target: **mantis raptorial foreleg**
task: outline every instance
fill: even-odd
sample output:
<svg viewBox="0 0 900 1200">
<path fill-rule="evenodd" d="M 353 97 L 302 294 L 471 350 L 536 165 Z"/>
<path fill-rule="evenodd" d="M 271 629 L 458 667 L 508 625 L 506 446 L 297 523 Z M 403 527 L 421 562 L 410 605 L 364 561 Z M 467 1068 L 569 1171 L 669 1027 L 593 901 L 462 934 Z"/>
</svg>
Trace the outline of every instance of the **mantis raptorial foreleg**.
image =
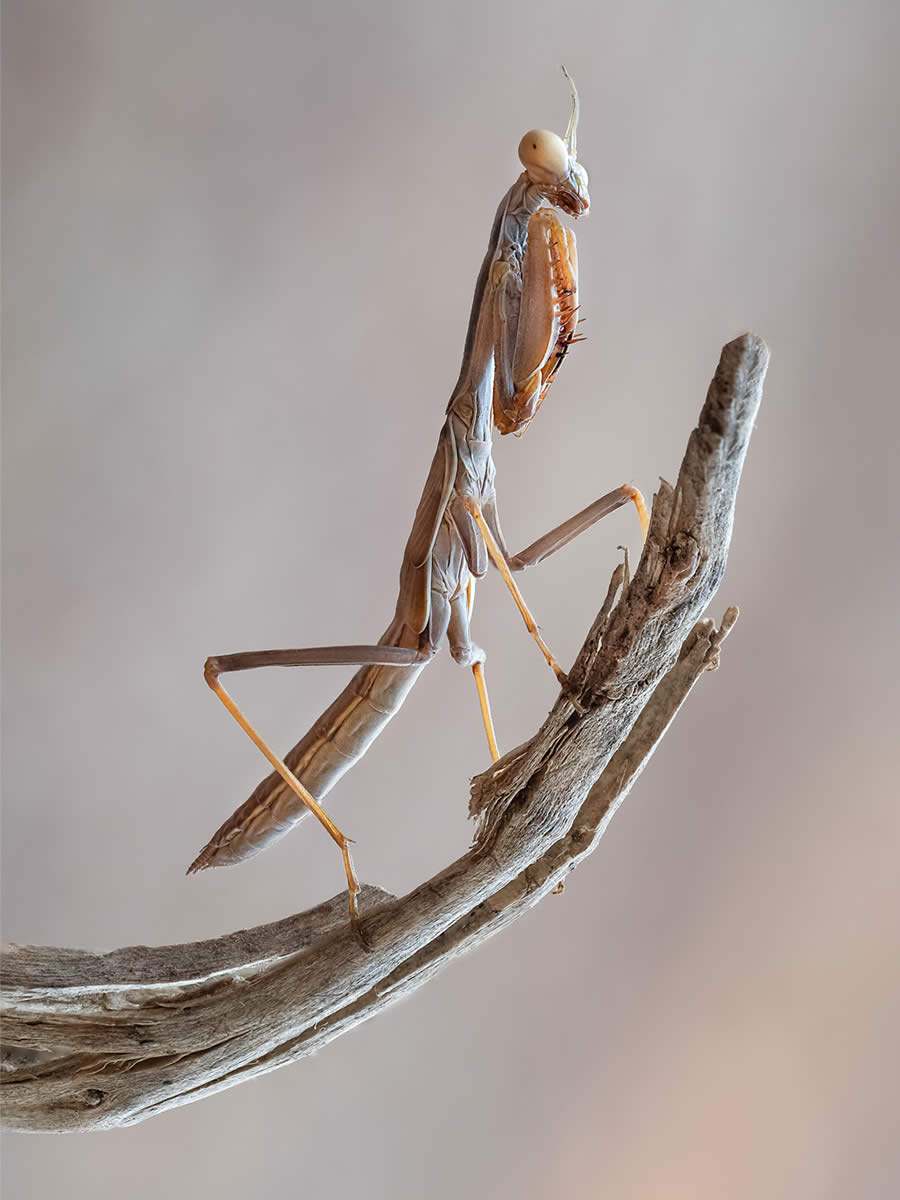
<svg viewBox="0 0 900 1200">
<path fill-rule="evenodd" d="M 539 208 L 529 218 L 527 243 L 521 276 L 507 263 L 495 263 L 496 298 L 495 303 L 496 334 L 493 409 L 494 421 L 501 433 L 522 434 L 538 410 L 570 345 L 575 339 L 577 303 L 577 261 L 574 231 L 563 226 L 552 208 Z"/>
</svg>

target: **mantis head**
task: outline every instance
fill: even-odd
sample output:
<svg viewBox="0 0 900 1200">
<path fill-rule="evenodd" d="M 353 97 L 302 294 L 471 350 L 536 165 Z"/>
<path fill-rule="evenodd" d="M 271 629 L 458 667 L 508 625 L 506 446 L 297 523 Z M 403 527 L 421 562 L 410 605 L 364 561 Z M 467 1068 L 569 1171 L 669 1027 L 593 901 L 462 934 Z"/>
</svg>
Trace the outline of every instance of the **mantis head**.
<svg viewBox="0 0 900 1200">
<path fill-rule="evenodd" d="M 519 145 L 519 157 L 531 182 L 539 188 L 550 203 L 575 218 L 587 212 L 590 204 L 587 172 L 576 160 L 576 131 L 579 114 L 578 94 L 573 81 L 564 67 L 563 69 L 571 89 L 572 103 L 570 118 L 564 139 L 551 131 L 537 129 L 526 132 Z"/>
</svg>

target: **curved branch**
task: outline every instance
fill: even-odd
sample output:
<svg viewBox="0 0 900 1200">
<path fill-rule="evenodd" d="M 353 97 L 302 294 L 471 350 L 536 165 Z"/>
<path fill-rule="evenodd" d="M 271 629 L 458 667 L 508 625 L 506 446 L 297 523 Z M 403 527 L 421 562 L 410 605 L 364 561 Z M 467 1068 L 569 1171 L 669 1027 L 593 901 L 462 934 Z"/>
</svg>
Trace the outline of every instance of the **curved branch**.
<svg viewBox="0 0 900 1200">
<path fill-rule="evenodd" d="M 633 580 L 621 564 L 571 674 L 569 685 L 536 735 L 473 781 L 471 811 L 479 819 L 476 843 L 470 851 L 401 900 L 368 886 L 360 897 L 367 948 L 347 928 L 343 894 L 299 916 L 213 940 L 163 948 L 132 947 L 104 955 L 58 948 L 14 947 L 4 958 L 3 1092 L 7 1124 L 22 1129 L 57 1131 L 99 1129 L 130 1124 L 300 1059 L 424 983 L 447 962 L 505 927 L 553 889 L 594 847 L 700 673 L 717 665 L 719 647 L 738 614 L 729 608 L 719 629 L 701 618 L 723 575 L 741 469 L 762 389 L 769 354 L 762 340 L 747 333 L 725 347 L 674 488 L 663 482 L 655 495 L 648 538 Z"/>
</svg>

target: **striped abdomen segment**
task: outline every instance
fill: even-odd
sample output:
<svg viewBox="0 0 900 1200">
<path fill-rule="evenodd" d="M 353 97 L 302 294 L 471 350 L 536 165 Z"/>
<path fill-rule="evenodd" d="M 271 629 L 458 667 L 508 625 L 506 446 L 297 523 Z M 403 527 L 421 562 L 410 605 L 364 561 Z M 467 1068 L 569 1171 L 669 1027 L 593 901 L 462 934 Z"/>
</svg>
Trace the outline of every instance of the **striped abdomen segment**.
<svg viewBox="0 0 900 1200">
<path fill-rule="evenodd" d="M 316 799 L 320 800 L 362 755 L 401 706 L 425 663 L 409 667 L 367 666 L 358 670 L 347 686 L 283 760 Z M 219 829 L 188 869 L 188 873 L 212 867 L 231 865 L 251 856 L 290 830 L 309 810 L 274 770 Z"/>
</svg>

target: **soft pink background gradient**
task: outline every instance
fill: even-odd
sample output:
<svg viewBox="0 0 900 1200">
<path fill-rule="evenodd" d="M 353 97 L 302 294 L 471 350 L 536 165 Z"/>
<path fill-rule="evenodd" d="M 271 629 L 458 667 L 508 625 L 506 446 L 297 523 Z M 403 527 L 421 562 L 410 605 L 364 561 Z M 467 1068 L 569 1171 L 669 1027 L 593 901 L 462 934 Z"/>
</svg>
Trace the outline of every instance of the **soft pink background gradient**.
<svg viewBox="0 0 900 1200">
<path fill-rule="evenodd" d="M 390 619 L 400 556 L 459 360 L 474 280 L 496 203 L 518 171 L 514 148 L 528 126 L 565 127 L 564 61 L 582 90 L 581 158 L 591 173 L 593 212 L 577 226 L 588 342 L 576 349 L 526 438 L 497 446 L 501 512 L 514 550 L 624 479 L 673 478 L 723 341 L 750 327 L 770 341 L 773 365 L 740 496 L 731 561 L 714 613 L 738 602 L 744 611 L 717 675 L 704 678 L 596 854 L 555 899 L 401 1005 L 302 1064 L 116 1134 L 6 1140 L 8 1197 L 159 1197 L 607 1197 L 658 1200 L 880 1200 L 900 1191 L 900 806 L 897 783 L 898 144 L 896 3 L 800 2 L 349 4 L 20 0 L 4 5 L 5 495 L 5 934 L 14 941 L 99 947 L 196 939 L 289 914 L 340 890 L 340 858 L 312 824 L 240 869 L 183 877 L 193 854 L 265 771 L 261 760 L 203 686 L 201 663 L 209 652 L 372 639 Z M 470 677 L 442 655 L 369 755 L 332 794 L 331 811 L 355 839 L 363 878 L 402 893 L 467 846 L 466 781 L 487 759 Z M 561 659 L 572 659 L 624 542 L 639 549 L 633 514 L 621 513 L 525 579 L 526 593 Z M 480 587 L 475 634 L 485 646 L 500 741 L 507 748 L 532 732 L 553 700 L 554 685 L 496 577 Z M 242 676 L 235 691 L 277 746 L 288 747 L 339 689 L 344 671 L 311 670 Z"/>
</svg>

